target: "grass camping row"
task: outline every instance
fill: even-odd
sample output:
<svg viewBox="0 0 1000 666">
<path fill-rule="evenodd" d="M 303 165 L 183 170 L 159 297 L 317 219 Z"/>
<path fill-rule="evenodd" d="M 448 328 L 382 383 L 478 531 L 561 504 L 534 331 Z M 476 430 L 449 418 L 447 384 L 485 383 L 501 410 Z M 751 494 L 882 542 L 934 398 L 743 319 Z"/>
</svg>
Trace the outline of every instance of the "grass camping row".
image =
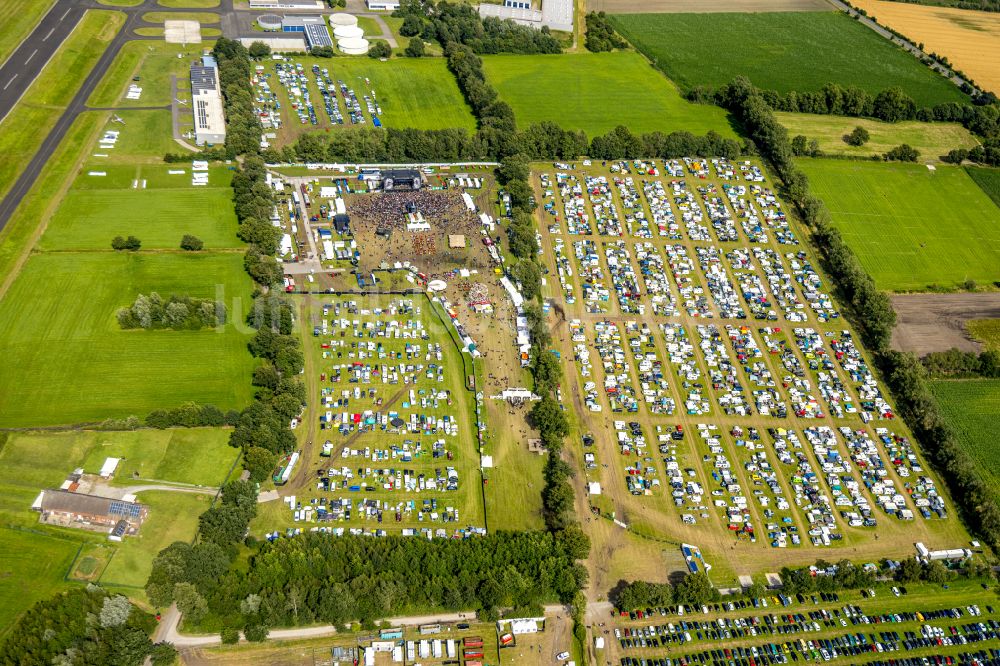
<svg viewBox="0 0 1000 666">
<path fill-rule="evenodd" d="M 0 154 L 5 156 L 0 162 L 0 197 L 6 193 L 34 155 L 49 131 L 72 100 L 82 83 L 124 23 L 125 14 L 109 11 L 87 11 L 72 33 L 60 47 L 25 94 L 0 125 Z"/>
<path fill-rule="evenodd" d="M 808 177 L 816 195 L 826 203 L 837 226 L 880 288 L 892 291 L 925 290 L 931 285 L 955 287 L 969 279 L 984 283 L 1000 279 L 1000 210 L 962 168 L 942 164 L 932 171 L 922 164 L 912 164 L 814 159 L 802 159 L 799 164 Z"/>
<path fill-rule="evenodd" d="M 720 87 L 738 75 L 745 75 L 759 88 L 780 91 L 817 91 L 827 83 L 856 86 L 874 94 L 890 86 L 899 86 L 922 107 L 945 102 L 962 102 L 968 100 L 955 86 L 868 28 L 840 13 L 789 12 L 785 13 L 638 14 L 614 15 L 613 22 L 618 30 L 684 89 L 700 86 Z"/>
</svg>

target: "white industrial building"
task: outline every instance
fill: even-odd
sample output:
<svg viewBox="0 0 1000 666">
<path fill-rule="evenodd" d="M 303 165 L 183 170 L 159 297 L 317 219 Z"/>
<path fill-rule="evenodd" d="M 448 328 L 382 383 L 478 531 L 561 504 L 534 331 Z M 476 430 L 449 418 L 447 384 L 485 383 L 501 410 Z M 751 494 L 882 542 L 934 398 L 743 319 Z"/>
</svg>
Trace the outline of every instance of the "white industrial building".
<svg viewBox="0 0 1000 666">
<path fill-rule="evenodd" d="M 516 23 L 539 29 L 546 26 L 553 30 L 573 32 L 574 0 L 541 0 L 541 10 L 535 9 L 531 0 L 505 0 L 503 5 L 490 4 L 484 3 L 479 5 L 479 12 L 481 17 L 495 17 L 501 19 L 509 19 Z"/>
<path fill-rule="evenodd" d="M 366 0 L 366 6 L 368 10 L 379 11 L 394 11 L 400 8 L 400 0 Z"/>
<path fill-rule="evenodd" d="M 319 9 L 323 8 L 324 4 L 318 0 L 248 0 L 250 9 Z"/>
<path fill-rule="evenodd" d="M 207 55 L 202 58 L 202 65 L 191 65 L 190 72 L 192 99 L 192 108 L 194 119 L 195 138 L 198 145 L 224 143 L 226 134 L 225 119 L 219 81 L 217 63 L 213 57 Z"/>
</svg>

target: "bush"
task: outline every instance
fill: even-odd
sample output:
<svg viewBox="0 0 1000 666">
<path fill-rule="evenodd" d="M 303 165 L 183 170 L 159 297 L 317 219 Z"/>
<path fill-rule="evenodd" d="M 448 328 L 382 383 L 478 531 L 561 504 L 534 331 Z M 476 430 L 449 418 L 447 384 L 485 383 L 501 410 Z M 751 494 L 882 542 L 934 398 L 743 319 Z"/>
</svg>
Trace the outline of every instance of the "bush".
<svg viewBox="0 0 1000 666">
<path fill-rule="evenodd" d="M 392 50 L 387 42 L 379 40 L 374 42 L 370 48 L 368 54 L 369 57 L 373 59 L 388 58 L 392 56 Z"/>
<path fill-rule="evenodd" d="M 224 627 L 220 633 L 221 642 L 224 644 L 235 644 L 239 642 L 240 637 L 240 633 L 238 629 L 234 627 Z"/>
<path fill-rule="evenodd" d="M 130 307 L 118 309 L 117 316 L 119 324 L 123 330 L 141 328 L 149 330 L 169 329 L 176 330 L 198 330 L 205 327 L 212 328 L 226 324 L 226 309 L 224 303 L 205 299 L 195 299 L 188 296 L 179 296 L 173 295 L 165 301 L 157 292 L 151 292 L 148 296 L 140 294 Z"/>
<path fill-rule="evenodd" d="M 919 157 L 919 151 L 906 144 L 902 144 L 886 152 L 882 157 L 887 161 L 893 161 L 916 162 Z"/>
<path fill-rule="evenodd" d="M 182 238 L 180 245 L 180 248 L 187 251 L 198 251 L 202 250 L 204 245 L 203 241 L 195 236 L 186 233 Z"/>
<path fill-rule="evenodd" d="M 130 234 L 126 239 L 121 236 L 117 236 L 112 239 L 111 245 L 114 250 L 124 250 L 135 251 L 141 248 L 141 241 L 136 237 Z"/>
<path fill-rule="evenodd" d="M 870 134 L 866 129 L 860 126 L 856 126 L 851 132 L 843 137 L 843 140 L 848 144 L 852 146 L 859 147 L 870 141 Z"/>
<path fill-rule="evenodd" d="M 271 56 L 271 50 L 270 46 L 263 42 L 259 41 L 253 41 L 248 49 L 249 56 L 257 60 Z"/>
<path fill-rule="evenodd" d="M 422 57 L 425 53 L 425 45 L 423 41 L 420 37 L 415 37 L 410 39 L 409 43 L 404 52 L 406 56 L 416 58 Z"/>
<path fill-rule="evenodd" d="M 586 23 L 586 32 L 585 47 L 591 52 L 603 52 L 626 48 L 628 44 L 621 36 L 616 33 L 605 12 L 589 12 L 585 17 Z"/>
</svg>

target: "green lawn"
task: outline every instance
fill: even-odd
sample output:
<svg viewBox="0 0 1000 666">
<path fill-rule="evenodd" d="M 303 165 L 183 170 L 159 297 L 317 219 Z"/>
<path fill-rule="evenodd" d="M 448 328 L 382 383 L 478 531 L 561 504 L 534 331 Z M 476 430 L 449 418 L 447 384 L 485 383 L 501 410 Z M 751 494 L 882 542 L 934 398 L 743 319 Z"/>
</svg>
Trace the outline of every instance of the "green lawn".
<svg viewBox="0 0 1000 666">
<path fill-rule="evenodd" d="M 107 250 L 114 236 L 134 234 L 142 240 L 144 249 L 177 249 L 183 234 L 193 234 L 204 241 L 206 249 L 241 247 L 241 242 L 236 236 L 238 226 L 231 202 L 233 192 L 227 188 L 189 187 L 184 189 L 71 190 L 50 222 L 38 246 L 41 250 Z M 190 185 L 190 176 L 186 174 L 182 177 Z M 80 178 L 88 178 L 85 172 Z"/>
<path fill-rule="evenodd" d="M 782 91 L 819 91 L 827 82 L 857 86 L 873 94 L 889 86 L 900 86 L 922 107 L 950 101 L 968 102 L 968 98 L 953 85 L 914 58 L 864 26 L 840 13 L 789 12 L 783 13 L 627 14 L 612 16 L 618 30 L 684 89 L 701 85 L 720 87 L 738 75 L 748 76 L 757 87 Z"/>
<path fill-rule="evenodd" d="M 149 491 L 138 494 L 137 501 L 149 505 L 149 514 L 141 527 L 138 535 L 127 537 L 122 541 L 100 579 L 103 586 L 144 587 L 149 576 L 152 561 L 161 550 L 175 541 L 191 541 L 196 535 L 199 515 L 209 508 L 213 495 L 158 491 Z"/>
<path fill-rule="evenodd" d="M 996 418 L 1000 411 L 1000 380 L 942 380 L 931 382 L 931 388 L 949 424 L 956 430 L 960 442 L 969 454 L 985 480 L 995 488 L 1000 488 L 1000 461 L 996 447 Z"/>
<path fill-rule="evenodd" d="M 930 285 L 955 286 L 969 278 L 984 283 L 1000 279 L 1000 211 L 961 167 L 941 165 L 932 173 L 925 165 L 840 160 L 802 159 L 799 164 L 809 178 L 814 193 L 825 201 L 837 226 L 880 288 L 895 291 L 924 290 Z"/>
<path fill-rule="evenodd" d="M 18 616 L 37 602 L 50 597 L 68 585 L 64 579 L 80 546 L 79 542 L 41 534 L 0 527 L 0 628 L 0 640 L 5 636 Z"/>
<path fill-rule="evenodd" d="M 187 81 L 189 65 L 200 55 L 200 48 L 165 43 L 161 41 L 137 40 L 125 43 L 89 99 L 88 104 L 94 107 L 116 107 L 168 105 L 172 102 L 171 95 L 170 76 L 175 74 L 180 82 Z M 141 79 L 134 83 L 144 89 L 139 100 L 126 100 L 125 94 L 135 75 Z M 163 28 L 156 28 L 161 34 Z M 185 54 L 189 57 L 177 57 Z"/>
<path fill-rule="evenodd" d="M 213 8 L 219 6 L 221 0 L 157 0 L 157 4 L 164 7 L 185 9 L 190 8 Z"/>
<path fill-rule="evenodd" d="M 683 130 L 698 134 L 713 130 L 727 136 L 735 136 L 724 111 L 716 107 L 692 104 L 683 99 L 673 84 L 657 73 L 642 56 L 632 52 L 529 56 L 484 56 L 483 61 L 489 81 L 513 108 L 520 128 L 544 121 L 553 121 L 567 129 L 582 130 L 590 137 L 606 133 L 618 125 L 625 125 L 636 133 L 658 131 L 667 132 Z"/>
<path fill-rule="evenodd" d="M 785 126 L 790 136 L 801 135 L 817 140 L 824 154 L 850 156 L 862 158 L 882 154 L 903 143 L 911 145 L 920 152 L 921 160 L 936 160 L 956 147 L 972 148 L 979 144 L 972 134 L 958 123 L 928 123 L 916 121 L 907 121 L 896 123 L 887 123 L 875 120 L 839 116 L 780 112 L 775 114 L 781 124 Z M 850 146 L 842 138 L 859 125 L 870 133 L 870 139 L 864 146 Z"/>
<path fill-rule="evenodd" d="M 0 4 L 0 25 L 3 25 L 3 30 L 0 34 L 0 64 L 2 64 L 18 46 L 24 38 L 28 36 L 37 24 L 55 2 L 55 0 L 7 0 Z"/>
<path fill-rule="evenodd" d="M 242 325 L 244 307 L 249 301 L 251 284 L 243 269 L 241 253 L 125 254 L 108 251 L 97 253 L 37 253 L 31 256 L 0 305 L 0 346 L 5 352 L 5 362 L 0 370 L 0 427 L 15 427 L 100 421 L 105 418 L 137 415 L 189 401 L 214 404 L 223 409 L 239 408 L 248 403 L 251 392 L 249 377 L 254 362 L 245 347 L 249 336 Z M 137 294 L 152 292 L 224 299 L 231 321 L 220 331 L 121 331 L 114 312 L 132 302 Z"/>
<path fill-rule="evenodd" d="M 325 59 L 294 56 L 294 62 L 303 64 L 309 78 L 309 87 L 317 103 L 316 114 L 321 127 L 330 127 L 330 120 L 322 106 L 322 98 L 314 85 L 314 76 L 309 72 L 314 64 L 329 69 L 329 76 L 335 83 L 341 79 L 358 94 L 359 98 L 374 89 L 383 112 L 379 117 L 384 127 L 426 129 L 465 128 L 471 132 L 476 128 L 475 120 L 444 60 L 435 58 L 417 59 L 396 59 L 386 62 L 364 58 L 341 58 Z M 288 105 L 285 90 L 272 73 L 270 84 L 282 99 L 283 119 L 286 128 L 291 128 L 297 133 L 299 128 L 311 128 L 311 125 L 299 125 L 298 119 Z M 341 99 L 341 111 L 346 112 Z"/>
<path fill-rule="evenodd" d="M 1000 169 L 996 168 L 968 167 L 965 169 L 969 175 L 990 198 L 1000 207 Z"/>
<path fill-rule="evenodd" d="M 143 20 L 150 23 L 163 23 L 168 20 L 179 20 L 196 21 L 202 24 L 214 24 L 219 22 L 219 15 L 211 12 L 192 12 L 170 11 L 156 11 L 152 12 L 148 12 L 142 15 Z"/>
<path fill-rule="evenodd" d="M 0 125 L 0 155 L 5 156 L 0 162 L 0 196 L 4 195 L 22 172 L 77 91 L 84 80 L 124 22 L 124 15 L 119 12 L 90 10 L 86 13 L 72 33 L 54 55 L 25 94 Z"/>
<path fill-rule="evenodd" d="M 191 170 L 189 164 L 101 164 L 99 158 L 90 160 L 85 169 L 80 171 L 72 185 L 74 192 L 127 190 L 132 191 L 133 181 L 146 181 L 146 190 L 193 190 L 212 192 L 218 189 L 227 189 L 230 185 L 233 172 L 223 166 L 210 166 L 209 171 L 209 186 L 193 188 L 191 184 Z M 90 176 L 89 170 L 103 171 L 106 175 L 102 177 Z M 171 174 L 171 170 L 183 172 Z"/>
</svg>

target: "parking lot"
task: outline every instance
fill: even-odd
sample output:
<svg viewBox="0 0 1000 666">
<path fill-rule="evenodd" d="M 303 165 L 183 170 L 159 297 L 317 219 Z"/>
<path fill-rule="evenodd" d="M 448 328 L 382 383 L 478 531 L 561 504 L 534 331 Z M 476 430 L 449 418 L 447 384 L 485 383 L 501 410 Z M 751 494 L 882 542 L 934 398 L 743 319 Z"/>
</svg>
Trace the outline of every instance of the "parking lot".
<svg viewBox="0 0 1000 666">
<path fill-rule="evenodd" d="M 701 546 L 716 586 L 734 585 L 737 574 L 760 574 L 865 543 L 879 556 L 908 554 L 919 537 L 939 544 L 968 539 L 901 423 L 850 326 L 840 315 L 829 285 L 762 168 L 754 162 L 689 159 L 651 162 L 552 164 L 536 167 L 535 192 L 541 208 L 543 247 L 548 269 L 546 294 L 565 316 L 559 341 L 575 411 L 580 415 L 587 480 L 601 483 L 589 501 L 597 511 L 645 533 Z M 765 560 L 747 559 L 753 552 L 770 552 Z"/>
</svg>

